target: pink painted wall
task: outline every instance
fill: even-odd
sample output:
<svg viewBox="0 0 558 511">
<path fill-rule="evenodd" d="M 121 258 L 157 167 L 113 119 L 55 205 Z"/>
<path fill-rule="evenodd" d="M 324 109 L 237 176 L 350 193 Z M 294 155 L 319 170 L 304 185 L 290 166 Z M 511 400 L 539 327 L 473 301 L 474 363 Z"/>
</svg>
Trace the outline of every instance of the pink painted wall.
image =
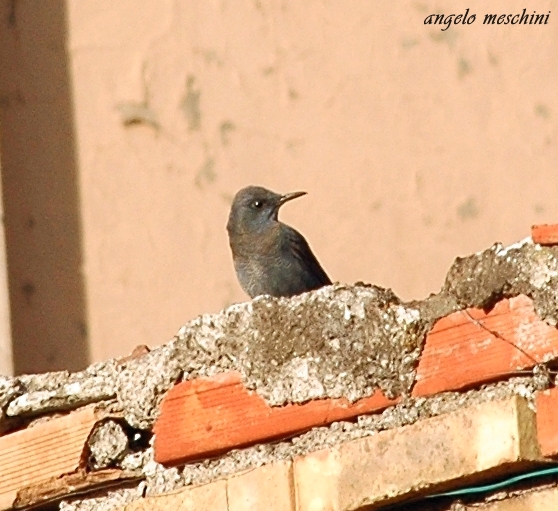
<svg viewBox="0 0 558 511">
<path fill-rule="evenodd" d="M 536 12 L 551 13 L 547 26 L 483 26 L 484 13 L 520 13 L 527 4 L 518 1 L 466 2 L 345 2 L 85 0 L 67 1 L 65 43 L 81 233 L 79 241 L 82 257 L 87 348 L 94 361 L 128 353 L 138 343 L 154 345 L 167 341 L 183 323 L 201 313 L 212 312 L 246 298 L 235 280 L 225 228 L 232 195 L 246 184 L 259 184 L 281 192 L 305 189 L 310 194 L 284 207 L 281 218 L 303 232 L 333 280 L 350 283 L 361 280 L 392 288 L 404 298 L 420 298 L 439 289 L 453 258 L 483 249 L 497 241 L 511 243 L 528 235 L 531 223 L 558 221 L 558 1 L 537 1 Z M 445 27 L 423 25 L 424 18 L 432 12 L 461 13 L 467 7 L 478 16 L 474 25 Z M 21 0 L 19 27 L 41 24 L 40 11 Z M 4 90 L 21 78 L 22 61 L 13 64 L 10 79 L 2 79 Z M 23 27 L 20 36 L 41 47 Z M 34 108 L 32 94 L 21 109 Z M 6 142 L 6 111 L 4 107 L 3 136 Z M 65 365 L 60 356 L 53 365 Z M 44 134 L 52 142 L 56 133 Z"/>
</svg>

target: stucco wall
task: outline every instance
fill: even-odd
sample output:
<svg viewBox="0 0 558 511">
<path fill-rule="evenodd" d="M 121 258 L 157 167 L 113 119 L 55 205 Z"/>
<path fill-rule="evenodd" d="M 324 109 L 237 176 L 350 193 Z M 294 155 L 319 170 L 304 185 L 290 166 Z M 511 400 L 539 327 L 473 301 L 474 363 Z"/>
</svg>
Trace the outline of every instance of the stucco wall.
<svg viewBox="0 0 558 511">
<path fill-rule="evenodd" d="M 558 157 L 558 2 L 490 1 L 491 13 L 551 12 L 547 26 L 483 26 L 486 2 L 344 2 L 85 0 L 3 2 L 0 47 L 19 49 L 1 53 L 0 94 L 12 100 L 1 104 L 3 162 L 6 212 L 12 308 L 17 370 L 83 366 L 86 358 L 97 360 L 126 353 L 138 343 L 158 344 L 167 340 L 188 318 L 246 299 L 234 276 L 225 229 L 231 196 L 245 184 L 260 184 L 277 191 L 307 190 L 309 195 L 285 207 L 281 217 L 305 234 L 332 279 L 344 282 L 363 280 L 392 288 L 404 298 L 420 298 L 439 289 L 453 257 L 483 248 L 497 240 L 508 243 L 526 236 L 532 223 L 558 220 Z M 24 226 L 29 211 L 14 199 L 17 190 L 25 190 L 38 219 L 59 215 L 63 229 L 48 224 L 42 242 L 30 245 Z M 461 13 L 467 8 L 478 17 L 470 26 L 424 26 L 423 19 L 432 12 Z M 59 256 L 48 271 L 41 264 L 53 252 L 72 255 L 58 273 Z M 21 286 L 36 277 L 32 309 Z M 45 172 L 61 176 L 57 193 L 51 194 Z M 46 97 L 58 98 L 42 110 Z"/>
</svg>

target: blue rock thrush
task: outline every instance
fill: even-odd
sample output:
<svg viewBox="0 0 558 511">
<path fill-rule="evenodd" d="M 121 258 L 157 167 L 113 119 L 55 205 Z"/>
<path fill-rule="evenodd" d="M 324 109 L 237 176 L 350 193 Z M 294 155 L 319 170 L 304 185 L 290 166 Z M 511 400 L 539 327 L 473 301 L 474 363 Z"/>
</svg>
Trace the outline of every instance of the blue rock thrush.
<svg viewBox="0 0 558 511">
<path fill-rule="evenodd" d="M 266 294 L 278 297 L 283 296 L 288 297 L 329 285 L 331 281 L 317 260 L 304 237 L 296 230 L 278 220 L 278 210 L 286 202 L 306 194 L 306 192 L 296 192 L 280 195 L 261 187 L 249 186 L 239 191 L 234 198 L 229 217 L 227 228 L 235 269 L 241 286 L 250 297 Z"/>
</svg>

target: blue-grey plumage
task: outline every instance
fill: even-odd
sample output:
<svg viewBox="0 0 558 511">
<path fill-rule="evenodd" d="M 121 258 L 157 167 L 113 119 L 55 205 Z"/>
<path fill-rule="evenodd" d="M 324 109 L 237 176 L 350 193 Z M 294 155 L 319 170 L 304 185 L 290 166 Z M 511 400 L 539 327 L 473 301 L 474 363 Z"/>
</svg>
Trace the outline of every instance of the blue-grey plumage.
<svg viewBox="0 0 558 511">
<path fill-rule="evenodd" d="M 236 273 L 242 287 L 250 297 L 266 294 L 274 296 L 292 296 L 331 284 L 330 280 L 312 252 L 305 238 L 296 230 L 278 220 L 278 209 L 288 201 L 306 194 L 306 192 L 296 192 L 280 195 L 261 187 L 249 186 L 239 191 L 234 198 L 229 217 L 227 228 Z"/>
</svg>

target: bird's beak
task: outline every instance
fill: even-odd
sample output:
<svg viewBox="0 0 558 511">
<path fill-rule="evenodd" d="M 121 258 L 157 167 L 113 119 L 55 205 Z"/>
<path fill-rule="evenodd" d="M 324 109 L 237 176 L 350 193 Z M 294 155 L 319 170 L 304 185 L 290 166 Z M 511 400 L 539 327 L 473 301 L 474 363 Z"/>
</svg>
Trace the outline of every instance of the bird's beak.
<svg viewBox="0 0 558 511">
<path fill-rule="evenodd" d="M 301 191 L 297 192 L 294 192 L 285 194 L 281 196 L 278 202 L 278 206 L 282 206 L 285 203 L 289 201 L 297 198 L 307 194 L 307 192 Z"/>
</svg>

